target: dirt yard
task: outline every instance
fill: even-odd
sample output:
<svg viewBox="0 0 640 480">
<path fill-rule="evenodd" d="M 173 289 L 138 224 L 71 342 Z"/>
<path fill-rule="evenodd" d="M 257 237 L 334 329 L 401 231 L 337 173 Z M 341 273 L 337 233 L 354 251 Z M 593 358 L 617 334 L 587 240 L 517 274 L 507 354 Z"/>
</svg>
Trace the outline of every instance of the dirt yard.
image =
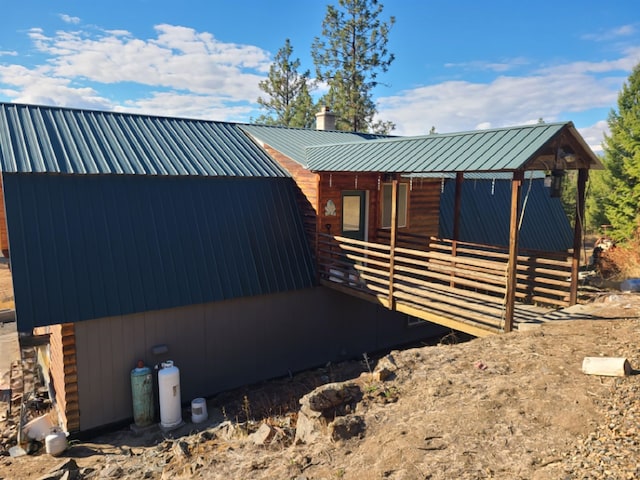
<svg viewBox="0 0 640 480">
<path fill-rule="evenodd" d="M 191 424 L 188 411 L 184 411 L 185 427 L 166 435 L 156 427 L 138 437 L 125 429 L 90 439 L 73 441 L 61 459 L 41 452 L 17 458 L 0 457 L 0 479 L 60 478 L 63 473 L 51 473 L 63 460 L 75 460 L 77 478 L 164 479 L 435 479 L 640 479 L 640 376 L 604 377 L 584 374 L 580 369 L 585 356 L 627 357 L 633 368 L 640 368 L 640 294 L 606 295 L 588 304 L 575 307 L 564 316 L 573 320 L 555 321 L 533 330 L 464 341 L 452 335 L 439 344 L 391 352 L 383 361 L 394 365 L 391 377 L 383 381 L 371 377 L 376 358 L 335 365 L 232 392 L 208 400 L 209 421 L 198 425 Z M 363 419 L 364 430 L 350 439 L 333 440 L 323 433 L 314 443 L 294 444 L 298 399 L 319 385 L 351 378 L 363 393 L 349 412 Z"/>
</svg>

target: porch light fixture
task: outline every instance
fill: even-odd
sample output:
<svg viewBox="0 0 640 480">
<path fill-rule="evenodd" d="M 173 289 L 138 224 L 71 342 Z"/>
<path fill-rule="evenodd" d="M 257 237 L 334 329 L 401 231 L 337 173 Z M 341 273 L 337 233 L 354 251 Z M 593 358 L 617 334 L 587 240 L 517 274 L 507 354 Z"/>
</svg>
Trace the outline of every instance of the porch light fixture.
<svg viewBox="0 0 640 480">
<path fill-rule="evenodd" d="M 551 172 L 550 181 L 550 197 L 555 198 L 561 197 L 563 181 L 565 173 L 565 171 L 560 169 L 555 169 Z M 547 182 L 545 178 L 545 185 Z"/>
</svg>

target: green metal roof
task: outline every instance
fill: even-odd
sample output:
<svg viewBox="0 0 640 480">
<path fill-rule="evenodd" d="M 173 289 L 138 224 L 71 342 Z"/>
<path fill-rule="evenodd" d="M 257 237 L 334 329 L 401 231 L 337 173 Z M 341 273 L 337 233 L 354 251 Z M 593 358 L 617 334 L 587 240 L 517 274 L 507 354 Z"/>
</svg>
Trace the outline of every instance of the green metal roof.
<svg viewBox="0 0 640 480">
<path fill-rule="evenodd" d="M 435 134 L 424 136 L 372 140 L 353 143 L 318 146 L 309 146 L 306 150 L 308 166 L 312 171 L 349 172 L 428 173 L 513 171 L 522 169 L 540 153 L 542 149 L 562 134 L 573 139 L 574 145 L 580 145 L 589 164 L 598 167 L 600 163 L 570 122 L 561 123 L 541 124 L 486 130 L 446 134 Z"/>
<path fill-rule="evenodd" d="M 284 177 L 289 175 L 234 124 L 216 122 L 53 107 L 0 103 L 0 166 L 3 172 L 28 173 L 104 174 L 124 174 L 178 176 L 188 175 L 207 176 Z"/>
<path fill-rule="evenodd" d="M 342 144 L 358 142 L 375 139 L 388 138 L 384 136 L 372 134 L 335 131 L 327 131 L 260 125 L 244 125 L 240 127 L 263 146 L 267 145 L 282 153 L 304 167 L 308 167 L 305 148 L 311 146 Z"/>
</svg>

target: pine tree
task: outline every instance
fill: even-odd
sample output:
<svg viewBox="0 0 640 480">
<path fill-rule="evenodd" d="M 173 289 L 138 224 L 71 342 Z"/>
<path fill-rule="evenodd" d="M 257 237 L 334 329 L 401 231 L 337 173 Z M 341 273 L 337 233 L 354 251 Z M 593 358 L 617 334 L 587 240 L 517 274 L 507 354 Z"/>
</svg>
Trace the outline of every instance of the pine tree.
<svg viewBox="0 0 640 480">
<path fill-rule="evenodd" d="M 613 228 L 612 236 L 618 240 L 630 239 L 638 225 L 640 198 L 640 63 L 634 69 L 619 94 L 617 103 L 618 109 L 610 112 L 608 120 L 610 135 L 605 136 L 604 151 L 604 163 L 606 170 L 604 179 L 607 189 L 606 195 L 603 199 L 603 211 Z"/>
<path fill-rule="evenodd" d="M 268 97 L 259 97 L 257 101 L 267 113 L 262 115 L 256 119 L 256 123 L 294 127 L 312 127 L 314 119 L 315 107 L 309 91 L 310 89 L 309 70 L 299 73 L 300 63 L 299 59 L 292 60 L 293 48 L 289 39 L 286 39 L 285 44 L 277 53 L 270 68 L 268 78 L 259 83 L 259 87 Z"/>
<path fill-rule="evenodd" d="M 373 119 L 377 111 L 371 92 L 378 84 L 377 77 L 379 73 L 386 72 L 395 56 L 387 51 L 388 34 L 395 21 L 393 16 L 386 22 L 379 20 L 384 6 L 376 0 L 338 0 L 338 7 L 329 5 L 322 26 L 322 38 L 316 37 L 312 46 L 312 55 L 318 80 L 326 82 L 330 89 L 322 100 L 337 116 L 336 127 L 340 130 L 365 132 L 375 129 L 391 130 L 394 126 L 391 122 L 378 122 L 374 126 Z"/>
</svg>

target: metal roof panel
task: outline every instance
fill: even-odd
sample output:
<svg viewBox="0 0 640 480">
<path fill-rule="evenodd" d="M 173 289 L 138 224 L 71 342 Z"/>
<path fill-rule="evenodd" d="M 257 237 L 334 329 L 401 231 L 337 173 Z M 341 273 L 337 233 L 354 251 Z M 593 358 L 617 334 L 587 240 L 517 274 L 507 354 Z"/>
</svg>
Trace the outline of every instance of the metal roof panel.
<svg viewBox="0 0 640 480">
<path fill-rule="evenodd" d="M 268 145 L 305 167 L 307 163 L 305 148 L 311 146 L 341 144 L 357 142 L 374 139 L 387 138 L 387 136 L 371 134 L 337 131 L 327 131 L 308 129 L 261 125 L 243 125 L 239 127 L 263 145 Z"/>
<path fill-rule="evenodd" d="M 423 173 L 512 171 L 520 169 L 542 148 L 563 130 L 579 137 L 571 122 L 540 124 L 467 132 L 444 134 L 434 134 L 417 137 L 389 138 L 329 145 L 309 145 L 306 149 L 306 156 L 309 169 L 315 171 L 339 172 L 341 171 L 358 172 Z M 586 147 L 591 163 L 597 165 L 598 161 L 594 154 Z"/>
<path fill-rule="evenodd" d="M 173 176 L 193 175 L 206 176 L 238 176 L 281 177 L 289 175 L 260 148 L 247 138 L 237 125 L 219 122 L 40 106 L 0 103 L 0 166 L 3 172 L 25 173 L 30 172 L 76 174 L 127 174 Z"/>
</svg>

